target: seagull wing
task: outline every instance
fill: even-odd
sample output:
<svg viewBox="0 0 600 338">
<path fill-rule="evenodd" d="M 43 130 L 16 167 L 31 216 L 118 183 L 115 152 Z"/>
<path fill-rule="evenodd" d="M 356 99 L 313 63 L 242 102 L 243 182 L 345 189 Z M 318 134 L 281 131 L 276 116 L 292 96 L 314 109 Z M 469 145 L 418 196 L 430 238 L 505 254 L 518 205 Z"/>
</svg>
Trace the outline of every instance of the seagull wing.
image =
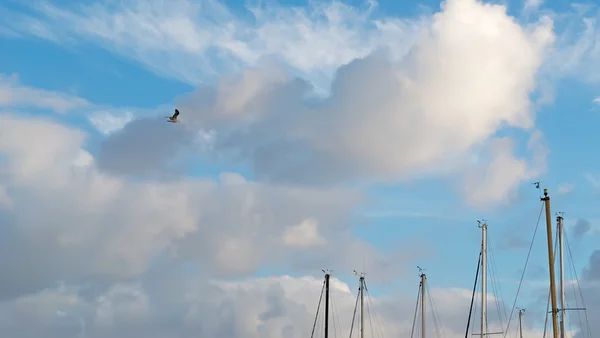
<svg viewBox="0 0 600 338">
<path fill-rule="evenodd" d="M 175 109 L 175 112 L 173 116 L 172 115 L 172 119 L 173 117 L 174 119 L 178 117 L 180 113 L 179 113 L 178 109 Z"/>
</svg>

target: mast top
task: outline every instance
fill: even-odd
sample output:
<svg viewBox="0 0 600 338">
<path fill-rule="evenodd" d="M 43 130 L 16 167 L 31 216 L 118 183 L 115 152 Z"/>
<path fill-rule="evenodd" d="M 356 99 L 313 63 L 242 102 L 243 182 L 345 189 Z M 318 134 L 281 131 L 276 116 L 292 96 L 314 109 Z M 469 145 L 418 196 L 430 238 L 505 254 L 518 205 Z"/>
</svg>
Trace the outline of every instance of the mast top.
<svg viewBox="0 0 600 338">
<path fill-rule="evenodd" d="M 543 189 L 543 193 L 544 197 L 540 197 L 540 200 L 543 201 L 549 201 L 550 199 L 550 197 L 548 195 L 548 189 Z"/>
<path fill-rule="evenodd" d="M 360 279 L 364 279 L 366 274 L 365 272 L 358 272 L 355 270 L 353 270 L 354 274 L 360 278 Z"/>
<path fill-rule="evenodd" d="M 544 190 L 543 188 L 543 191 L 544 197 L 541 197 L 541 199 L 542 201 L 549 200 L 548 191 L 549 190 L 545 188 Z"/>
<path fill-rule="evenodd" d="M 487 220 L 483 219 L 479 220 L 477 220 L 478 226 L 480 228 L 487 228 Z"/>
</svg>

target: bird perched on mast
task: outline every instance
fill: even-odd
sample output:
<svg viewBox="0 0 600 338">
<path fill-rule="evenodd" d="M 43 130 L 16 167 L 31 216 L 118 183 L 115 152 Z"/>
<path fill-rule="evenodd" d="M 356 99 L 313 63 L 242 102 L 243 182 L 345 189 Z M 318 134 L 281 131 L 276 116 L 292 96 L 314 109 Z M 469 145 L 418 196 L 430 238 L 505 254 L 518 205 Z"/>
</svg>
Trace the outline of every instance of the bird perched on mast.
<svg viewBox="0 0 600 338">
<path fill-rule="evenodd" d="M 168 119 L 167 122 L 175 123 L 179 123 L 180 121 L 177 119 L 180 113 L 179 113 L 178 109 L 175 109 L 175 111 L 173 115 L 171 116 L 167 116 Z"/>
</svg>

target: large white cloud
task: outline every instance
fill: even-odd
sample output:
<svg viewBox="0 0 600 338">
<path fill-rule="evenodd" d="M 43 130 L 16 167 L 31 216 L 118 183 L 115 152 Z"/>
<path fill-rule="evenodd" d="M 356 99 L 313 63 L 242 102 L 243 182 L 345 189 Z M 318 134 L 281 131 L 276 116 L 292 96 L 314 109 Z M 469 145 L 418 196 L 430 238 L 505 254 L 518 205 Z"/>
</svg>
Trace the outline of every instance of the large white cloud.
<svg viewBox="0 0 600 338">
<path fill-rule="evenodd" d="M 4 297 L 38 289 L 58 279 L 71 280 L 99 278 L 110 281 L 132 278 L 144 273 L 157 254 L 170 255 L 174 261 L 190 261 L 202 265 L 207 272 L 224 276 L 251 274 L 268 263 L 272 266 L 293 265 L 299 270 L 330 264 L 351 269 L 348 259 L 366 254 L 372 258 L 372 269 L 380 271 L 383 278 L 390 278 L 398 271 L 369 246 L 353 237 L 348 222 L 350 211 L 361 199 L 360 192 L 344 189 L 317 189 L 264 185 L 248 181 L 236 174 L 222 174 L 220 180 L 186 178 L 160 182 L 123 179 L 98 172 L 95 159 L 83 148 L 86 134 L 49 120 L 0 115 L 0 153 L 3 165 L 0 171 L 0 185 L 3 189 L 0 217 L 3 222 L 0 267 L 4 272 L 2 293 Z M 290 241 L 290 232 L 302 245 Z M 306 222 L 313 222 L 308 230 Z"/>
<path fill-rule="evenodd" d="M 331 95 L 324 100 L 305 98 L 311 91 L 310 84 L 300 79 L 287 77 L 267 63 L 245 71 L 240 77 L 223 79 L 215 88 L 203 86 L 189 97 L 179 101 L 188 122 L 216 131 L 214 149 L 251 164 L 258 178 L 264 180 L 323 184 L 365 178 L 387 181 L 431 174 L 461 173 L 465 168 L 464 163 L 473 153 L 484 147 L 488 161 L 475 167 L 482 175 L 469 174 L 469 182 L 479 176 L 478 182 L 466 184 L 476 190 L 492 184 L 497 197 L 472 199 L 472 203 L 494 203 L 513 191 L 518 183 L 545 172 L 545 151 L 540 132 L 532 132 L 531 147 L 532 161 L 515 158 L 509 140 L 494 139 L 497 132 L 507 126 L 530 130 L 534 128 L 535 114 L 529 96 L 536 91 L 536 75 L 544 60 L 544 53 L 553 41 L 552 22 L 544 17 L 537 25 L 524 28 L 508 15 L 503 6 L 485 4 L 471 0 L 452 0 L 445 4 L 442 11 L 434 15 L 429 28 L 419 33 L 417 41 L 406 57 L 397 61 L 384 50 L 354 61 L 338 69 L 331 90 Z M 476 196 L 477 192 L 469 191 L 466 196 Z"/>
<path fill-rule="evenodd" d="M 281 46 L 267 50 L 256 49 L 255 54 L 265 56 L 283 50 L 283 66 L 269 58 L 241 63 L 257 65 L 242 71 L 240 76 L 222 76 L 215 87 L 204 85 L 187 97 L 179 100 L 187 127 L 168 131 L 158 121 L 142 120 L 131 123 L 103 143 L 98 160 L 99 168 L 111 173 L 161 175 L 166 171 L 182 170 L 181 150 L 190 151 L 189 144 L 198 138 L 197 127 L 213 132 L 210 157 L 248 165 L 260 181 L 327 184 L 354 181 L 389 181 L 433 175 L 465 176 L 460 186 L 470 204 L 483 206 L 504 200 L 515 191 L 519 183 L 544 173 L 546 153 L 541 133 L 535 130 L 535 109 L 529 97 L 537 91 L 538 72 L 553 41 L 552 21 L 543 16 L 538 23 L 524 27 L 506 13 L 506 7 L 470 0 L 450 0 L 429 20 L 421 21 L 406 53 L 398 53 L 397 47 L 379 43 L 371 44 L 364 51 L 333 58 L 326 66 L 337 70 L 329 97 L 321 99 L 310 98 L 313 83 L 291 76 L 285 65 L 291 64 L 307 73 L 315 62 L 301 63 Z M 158 3 L 138 3 L 124 12 L 100 6 L 84 7 L 79 14 L 47 5 L 42 7 L 51 29 L 61 29 L 54 19 L 84 29 L 81 34 L 98 38 L 122 53 L 132 46 L 145 57 L 172 44 L 205 56 L 209 47 L 224 39 L 212 37 L 210 25 L 202 30 L 180 22 L 191 23 L 199 8 L 187 1 L 179 1 L 167 9 Z M 342 19 L 360 17 L 364 25 L 372 19 L 338 3 L 313 7 L 327 18 L 327 31 L 339 32 L 333 35 L 310 33 L 312 42 L 323 40 L 328 47 L 334 37 L 349 35 L 336 31 Z M 529 151 L 531 159 L 516 158 L 511 139 L 495 137 L 504 128 L 518 128 L 531 132 Z M 249 31 L 250 36 L 284 23 L 256 10 L 260 27 Z M 239 23 L 221 6 L 211 2 L 204 10 L 220 12 L 219 18 L 235 27 Z M 135 23 L 135 29 L 119 29 L 121 22 Z M 294 20 L 311 22 L 301 10 Z M 178 34 L 169 27 L 175 18 L 179 21 Z M 374 21 L 376 27 L 387 27 L 383 21 Z M 132 152 L 140 154 L 135 159 L 126 155 Z M 164 24 L 147 25 L 147 20 Z M 254 44 L 240 37 L 249 47 Z M 209 42 L 199 36 L 210 36 Z"/>
<path fill-rule="evenodd" d="M 222 157 L 224 152 L 250 165 L 260 180 L 324 183 L 354 179 L 394 180 L 430 174 L 463 172 L 465 163 L 478 151 L 488 161 L 473 165 L 464 178 L 465 196 L 474 205 L 493 204 L 514 193 L 518 183 L 545 172 L 545 151 L 539 132 L 534 132 L 530 153 L 535 159 L 516 158 L 509 140 L 493 138 L 500 129 L 511 127 L 533 130 L 536 110 L 529 98 L 538 90 L 537 76 L 554 38 L 551 20 L 543 16 L 539 22 L 523 26 L 506 14 L 506 7 L 473 0 L 451 0 L 444 3 L 441 11 L 430 18 L 408 19 L 376 18 L 372 1 L 362 9 L 338 3 L 312 5 L 309 10 L 283 7 L 253 7 L 254 25 L 238 17 L 214 0 L 200 3 L 183 0 L 166 5 L 161 2 L 137 2 L 111 6 L 81 6 L 76 10 L 46 4 L 36 9 L 42 16 L 34 21 L 68 43 L 70 38 L 92 40 L 112 50 L 137 59 L 160 73 L 199 82 L 190 78 L 214 68 L 210 63 L 216 59 L 219 66 L 236 64 L 230 71 L 254 65 L 259 68 L 245 69 L 241 78 L 218 78 L 217 88 L 202 87 L 186 101 L 181 101 L 187 123 L 195 121 L 217 133 L 214 150 Z M 171 136 L 172 144 L 156 144 L 157 151 L 143 161 L 115 166 L 111 159 L 123 156 L 123 140 L 131 152 L 153 125 L 138 123 L 106 145 L 99 166 L 114 172 L 155 172 L 176 159 L 170 149 L 183 139 Z M 316 71 L 331 77 L 335 72 L 330 97 L 318 102 L 304 98 L 313 90 L 313 84 L 324 87 Z M 31 21 L 16 22 L 7 18 L 5 24 L 19 32 L 27 32 Z M 287 74 L 288 65 L 313 82 L 295 79 Z M 493 198 L 479 198 L 491 189 Z M 283 67 L 273 65 L 272 59 L 282 61 Z M 213 50 L 223 52 L 213 59 Z M 209 15 L 218 25 L 205 20 Z"/>
</svg>

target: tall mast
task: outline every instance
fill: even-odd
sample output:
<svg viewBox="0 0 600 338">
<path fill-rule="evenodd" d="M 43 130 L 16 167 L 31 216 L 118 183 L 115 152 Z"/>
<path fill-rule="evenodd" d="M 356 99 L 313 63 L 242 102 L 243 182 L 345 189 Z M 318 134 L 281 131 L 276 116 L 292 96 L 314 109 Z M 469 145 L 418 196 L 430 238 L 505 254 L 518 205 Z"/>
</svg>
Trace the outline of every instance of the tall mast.
<svg viewBox="0 0 600 338">
<path fill-rule="evenodd" d="M 560 334 L 561 338 L 565 338 L 565 331 L 566 333 L 565 325 L 566 303 L 564 285 L 564 274 L 563 239 L 563 216 L 557 216 L 558 230 L 559 252 L 559 259 L 560 269 L 559 273 L 560 283 L 560 310 L 561 314 L 560 321 Z"/>
<path fill-rule="evenodd" d="M 523 327 L 522 320 L 523 314 L 525 311 L 525 309 L 519 309 L 519 330 L 520 338 L 523 338 L 522 325 Z"/>
<path fill-rule="evenodd" d="M 485 221 L 478 221 L 478 225 L 482 230 L 482 251 L 481 249 L 482 257 L 481 263 L 482 271 L 482 275 L 481 273 L 482 281 L 481 290 L 482 294 L 481 315 L 481 333 L 480 335 L 482 338 L 486 336 L 487 320 L 487 256 L 487 225 Z"/>
<path fill-rule="evenodd" d="M 422 329 L 421 327 L 422 337 L 420 338 L 426 338 L 426 275 L 422 272 L 420 276 L 421 278 L 421 316 L 422 322 L 421 320 Z"/>
<path fill-rule="evenodd" d="M 324 326 L 325 330 L 325 336 L 323 337 L 328 338 L 328 332 L 329 312 L 329 285 L 330 275 L 329 273 L 325 273 L 325 322 Z"/>
<path fill-rule="evenodd" d="M 550 198 L 547 189 L 543 190 L 544 195 L 541 199 L 545 204 L 545 209 L 547 230 L 548 252 L 549 264 L 550 286 L 550 294 L 551 298 L 552 310 L 553 338 L 559 338 L 557 310 L 556 288 L 555 281 L 554 258 L 553 248 L 552 231 L 551 215 L 550 204 Z"/>
<path fill-rule="evenodd" d="M 360 321 L 360 338 L 364 338 L 364 301 L 365 279 L 365 274 L 364 272 L 358 273 L 355 269 L 354 271 L 355 275 L 359 276 L 359 280 L 360 284 L 359 288 L 360 298 L 360 312 L 361 316 Z"/>
</svg>

